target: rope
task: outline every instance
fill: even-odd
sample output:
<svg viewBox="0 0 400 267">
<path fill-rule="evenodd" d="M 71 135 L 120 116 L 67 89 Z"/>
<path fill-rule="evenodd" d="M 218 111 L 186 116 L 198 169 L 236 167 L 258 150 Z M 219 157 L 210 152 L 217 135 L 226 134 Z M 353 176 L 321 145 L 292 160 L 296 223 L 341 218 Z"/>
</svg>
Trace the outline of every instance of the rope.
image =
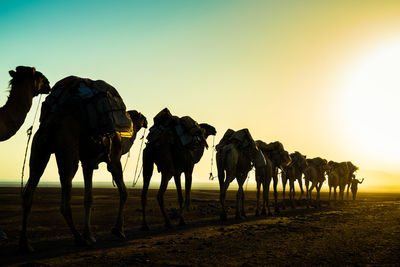
<svg viewBox="0 0 400 267">
<path fill-rule="evenodd" d="M 124 173 L 127 165 L 128 160 L 130 156 L 130 151 L 129 151 L 126 159 L 125 162 L 123 169 L 123 173 Z"/>
<path fill-rule="evenodd" d="M 212 173 L 213 169 L 213 160 L 215 148 L 215 134 L 213 137 L 213 143 L 212 150 L 211 165 L 209 177 L 209 180 L 215 180 L 213 179 L 217 177 L 212 175 L 214 174 Z"/>
<path fill-rule="evenodd" d="M 137 171 L 137 170 L 139 163 L 140 156 L 141 154 L 144 141 L 145 133 L 146 133 L 146 129 L 145 127 L 143 134 L 143 136 L 141 138 L 142 142 L 141 140 L 141 145 L 139 151 L 139 153 L 136 165 L 132 187 L 135 187 L 137 183 L 140 176 L 141 172 L 143 168 L 143 163 L 142 165 L 138 175 L 136 177 Z"/>
<path fill-rule="evenodd" d="M 21 195 L 23 194 L 24 182 L 24 172 L 26 161 L 27 156 L 28 148 L 31 138 L 33 130 L 34 125 L 36 120 L 37 115 L 41 100 L 42 94 L 40 94 L 35 113 L 32 125 L 28 128 L 27 133 L 28 139 L 26 145 L 25 152 L 22 169 L 21 180 Z"/>
</svg>

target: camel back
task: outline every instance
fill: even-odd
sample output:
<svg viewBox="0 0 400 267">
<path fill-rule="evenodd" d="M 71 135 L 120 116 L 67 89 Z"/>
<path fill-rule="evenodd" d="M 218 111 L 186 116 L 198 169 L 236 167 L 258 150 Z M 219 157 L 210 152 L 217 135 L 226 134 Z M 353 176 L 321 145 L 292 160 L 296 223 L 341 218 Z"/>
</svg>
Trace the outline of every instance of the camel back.
<svg viewBox="0 0 400 267">
<path fill-rule="evenodd" d="M 232 130 L 233 129 L 228 129 L 219 143 L 216 147 L 217 151 L 221 149 L 225 146 L 229 144 L 236 144 L 239 149 L 248 149 L 255 146 L 255 143 L 248 129 L 247 128 L 236 131 Z"/>
<path fill-rule="evenodd" d="M 87 124 L 93 134 L 103 134 L 115 132 L 121 132 L 123 137 L 129 137 L 133 135 L 132 123 L 128 113 L 126 111 L 126 107 L 121 97 L 115 88 L 102 80 L 95 81 L 74 76 L 69 76 L 56 83 L 47 97 L 42 106 L 41 122 L 45 118 L 48 113 L 61 111 L 68 105 L 78 106 L 81 112 L 82 117 Z"/>
<path fill-rule="evenodd" d="M 178 145 L 179 147 L 188 149 L 191 153 L 193 162 L 197 164 L 203 154 L 195 153 L 198 149 L 203 149 L 204 145 L 207 145 L 204 134 L 204 131 L 195 120 L 188 116 L 181 117 L 173 116 L 169 110 L 165 108 L 156 115 L 153 120 L 155 124 L 151 127 L 147 137 L 148 143 L 161 145 L 165 142 Z M 161 138 L 165 133 L 170 134 L 170 138 Z"/>
</svg>

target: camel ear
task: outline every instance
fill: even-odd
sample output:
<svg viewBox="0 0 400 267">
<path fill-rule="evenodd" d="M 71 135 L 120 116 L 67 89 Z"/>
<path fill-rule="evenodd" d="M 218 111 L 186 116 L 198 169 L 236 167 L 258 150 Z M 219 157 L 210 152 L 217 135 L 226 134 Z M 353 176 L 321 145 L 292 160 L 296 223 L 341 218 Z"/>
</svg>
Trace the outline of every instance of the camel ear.
<svg viewBox="0 0 400 267">
<path fill-rule="evenodd" d="M 35 67 L 32 67 L 33 74 L 35 74 L 36 70 Z"/>
<path fill-rule="evenodd" d="M 14 70 L 10 70 L 9 72 L 10 76 L 14 78 L 16 73 Z"/>
</svg>

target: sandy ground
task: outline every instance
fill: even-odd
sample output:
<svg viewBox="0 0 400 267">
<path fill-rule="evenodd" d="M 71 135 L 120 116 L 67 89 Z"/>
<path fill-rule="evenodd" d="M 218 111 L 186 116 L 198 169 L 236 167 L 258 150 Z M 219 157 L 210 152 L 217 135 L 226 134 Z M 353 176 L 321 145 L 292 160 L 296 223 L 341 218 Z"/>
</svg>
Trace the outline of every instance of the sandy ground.
<svg viewBox="0 0 400 267">
<path fill-rule="evenodd" d="M 143 265 L 158 266 L 258 266 L 263 265 L 294 266 L 329 265 L 338 266 L 349 265 L 400 266 L 400 194 L 385 194 L 359 193 L 357 201 L 345 201 L 328 206 L 327 194 L 322 194 L 322 207 L 305 208 L 304 201 L 299 201 L 296 209 L 287 208 L 278 215 L 267 217 L 255 217 L 255 191 L 246 191 L 247 218 L 243 220 L 234 219 L 235 192 L 229 192 L 227 202 L 230 207 L 229 220 L 223 223 L 219 221 L 219 212 L 218 191 L 192 190 L 192 209 L 185 215 L 187 226 L 177 226 L 177 220 L 173 220 L 174 226 L 171 230 L 163 227 L 163 221 L 155 198 L 156 190 L 149 191 L 148 222 L 151 229 L 147 231 L 140 231 L 141 222 L 140 191 L 131 189 L 125 212 L 125 226 L 127 241 L 120 241 L 109 232 L 115 221 L 118 207 L 118 193 L 116 189 L 95 188 L 92 224 L 98 243 L 90 247 L 76 247 L 66 224 L 59 211 L 60 188 L 37 188 L 31 215 L 29 221 L 29 237 L 36 252 L 27 255 L 18 253 L 17 248 L 21 218 L 19 188 L 0 187 L 0 230 L 6 233 L 8 239 L 0 239 L 0 265 L 51 266 L 71 266 L 75 265 L 98 266 L 139 266 Z M 78 229 L 82 229 L 83 217 L 83 189 L 76 187 L 73 191 L 72 206 L 74 219 Z M 175 190 L 167 190 L 166 202 L 169 212 L 173 215 L 177 206 Z"/>
</svg>

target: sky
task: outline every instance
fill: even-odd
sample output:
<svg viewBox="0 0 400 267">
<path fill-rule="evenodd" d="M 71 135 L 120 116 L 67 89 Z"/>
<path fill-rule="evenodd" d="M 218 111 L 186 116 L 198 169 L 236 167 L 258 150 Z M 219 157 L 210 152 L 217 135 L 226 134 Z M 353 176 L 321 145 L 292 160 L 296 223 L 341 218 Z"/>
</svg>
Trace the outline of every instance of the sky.
<svg viewBox="0 0 400 267">
<path fill-rule="evenodd" d="M 365 179 L 359 190 L 380 191 L 400 191 L 400 105 L 400 77 L 397 73 L 400 68 L 400 1 L 267 1 L 206 0 L 200 1 L 181 0 L 161 1 L 15 1 L 1 0 L 0 5 L 0 106 L 5 104 L 8 94 L 9 71 L 19 65 L 34 66 L 48 78 L 51 85 L 69 75 L 105 80 L 118 90 L 128 109 L 136 109 L 146 116 L 151 127 L 153 117 L 166 106 L 176 116 L 189 115 L 197 121 L 209 123 L 217 129 L 216 145 L 228 128 L 236 130 L 248 128 L 254 138 L 268 142 L 281 141 L 288 152 L 298 151 L 310 158 L 319 157 L 340 162 L 351 161 L 360 168 L 356 177 Z M 37 96 L 24 124 L 15 136 L 0 144 L 0 182 L 19 182 L 27 138 L 25 132 L 33 122 L 34 113 L 39 101 Z M 217 180 L 208 181 L 214 150 L 208 149 L 193 172 L 195 185 L 201 183 L 217 187 Z M 124 175 L 127 185 L 132 183 L 139 152 L 141 131 L 132 149 Z M 58 173 L 53 155 L 40 183 L 58 182 Z M 94 181 L 111 182 L 111 177 L 103 163 L 94 175 Z M 249 175 L 249 186 L 254 188 L 254 170 Z M 161 176 L 155 172 L 152 180 L 157 187 Z M 81 169 L 73 181 L 82 181 Z M 214 138 L 208 137 L 208 142 L 211 147 Z M 215 176 L 217 171 L 214 163 L 212 170 Z M 30 174 L 26 167 L 25 180 Z"/>
</svg>

